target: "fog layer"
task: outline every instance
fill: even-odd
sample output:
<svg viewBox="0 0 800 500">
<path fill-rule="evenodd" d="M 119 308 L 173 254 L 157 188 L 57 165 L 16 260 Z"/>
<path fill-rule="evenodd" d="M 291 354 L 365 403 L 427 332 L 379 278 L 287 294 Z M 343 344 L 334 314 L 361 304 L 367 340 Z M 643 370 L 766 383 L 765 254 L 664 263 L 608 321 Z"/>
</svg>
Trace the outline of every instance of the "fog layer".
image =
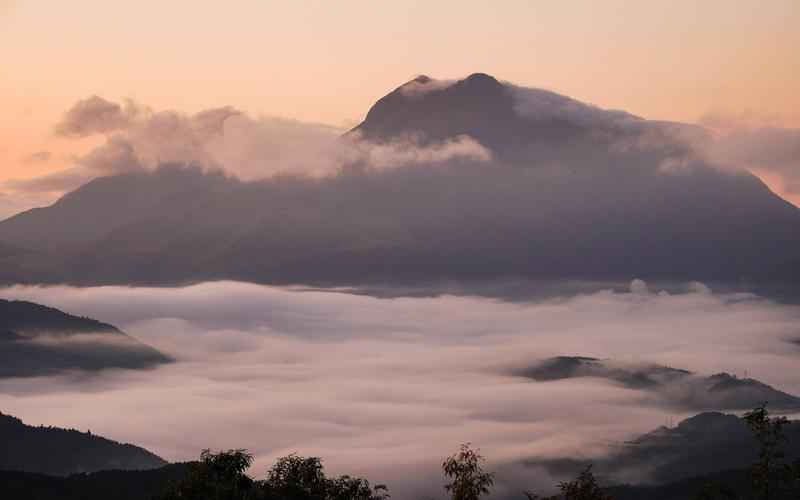
<svg viewBox="0 0 800 500">
<path fill-rule="evenodd" d="M 597 377 L 539 381 L 515 375 L 521 369 L 553 356 L 574 355 L 671 366 L 704 375 L 725 372 L 752 377 L 788 393 L 800 393 L 798 330 L 800 307 L 776 304 L 752 295 L 714 293 L 699 284 L 687 285 L 683 293 L 659 293 L 638 280 L 624 293 L 608 291 L 513 303 L 466 296 L 383 299 L 340 292 L 277 288 L 231 282 L 208 283 L 182 288 L 126 288 L 12 287 L 1 290 L 2 297 L 30 300 L 115 324 L 133 336 L 179 360 L 145 373 L 119 370 L 0 381 L 0 409 L 32 423 L 75 427 L 145 447 L 170 460 L 191 459 L 203 448 L 248 448 L 257 455 L 254 474 L 260 474 L 275 457 L 292 452 L 322 456 L 333 471 L 359 474 L 388 483 L 399 498 L 414 492 L 435 492 L 442 486 L 437 464 L 461 442 L 472 441 L 502 470 L 499 489 L 509 491 L 543 479 L 526 469 L 508 466 L 530 458 L 601 456 L 611 444 L 690 414 L 661 404 L 656 394 Z"/>
</svg>

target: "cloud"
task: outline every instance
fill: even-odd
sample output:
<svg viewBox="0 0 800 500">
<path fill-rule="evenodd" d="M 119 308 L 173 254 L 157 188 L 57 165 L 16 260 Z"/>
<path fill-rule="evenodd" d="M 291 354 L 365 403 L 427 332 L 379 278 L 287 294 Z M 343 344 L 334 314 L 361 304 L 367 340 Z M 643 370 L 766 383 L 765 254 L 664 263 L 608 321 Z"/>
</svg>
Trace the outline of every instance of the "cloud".
<svg viewBox="0 0 800 500">
<path fill-rule="evenodd" d="M 441 492 L 439 461 L 462 442 L 473 441 L 491 460 L 491 467 L 502 471 L 499 487 L 511 490 L 540 487 L 533 475 L 504 467 L 530 457 L 564 458 L 580 453 L 602 455 L 611 445 L 687 415 L 683 410 L 643 404 L 641 392 L 603 379 L 572 379 L 538 383 L 512 375 L 510 370 L 547 357 L 576 354 L 681 367 L 701 373 L 748 371 L 748 375 L 787 391 L 800 387 L 796 351 L 786 341 L 796 337 L 800 309 L 745 294 L 709 293 L 664 293 L 653 283 L 648 294 L 604 291 L 508 303 L 469 296 L 382 299 L 333 291 L 278 288 L 219 281 L 180 288 L 130 288 L 15 287 L 3 289 L 0 295 L 39 302 L 115 324 L 136 338 L 176 357 L 178 361 L 149 372 L 107 371 L 96 376 L 76 375 L 0 381 L 0 408 L 31 423 L 75 427 L 144 446 L 171 460 L 194 458 L 201 448 L 249 447 L 258 457 L 254 471 L 263 471 L 275 457 L 294 451 L 322 456 L 332 471 L 358 474 L 389 484 L 396 496 L 404 498 Z"/>
<path fill-rule="evenodd" d="M 95 95 L 79 101 L 66 111 L 62 119 L 55 127 L 55 134 L 68 137 L 84 137 L 95 134 L 111 132 L 128 127 L 139 111 L 131 101 L 124 107 L 119 104 Z"/>
<path fill-rule="evenodd" d="M 187 114 L 174 111 L 155 111 L 130 100 L 124 105 L 93 96 L 75 104 L 56 128 L 61 135 L 80 137 L 91 134 L 104 134 L 106 142 L 75 159 L 76 167 L 84 170 L 86 175 L 106 175 L 155 168 L 166 163 L 192 164 L 211 169 L 219 169 L 244 180 L 264 179 L 276 174 L 294 174 L 318 176 L 332 174 L 345 165 L 359 163 L 378 168 L 389 168 L 404 164 L 444 162 L 454 158 L 469 158 L 484 162 L 490 158 L 490 153 L 473 139 L 463 136 L 439 143 L 423 146 L 414 136 L 381 145 L 372 145 L 353 135 L 343 139 L 343 130 L 335 127 L 274 117 L 252 117 L 230 106 L 208 109 L 195 114 Z M 50 180 L 16 183 L 18 189 L 54 183 Z"/>
<path fill-rule="evenodd" d="M 74 157 L 70 167 L 30 179 L 14 179 L 5 182 L 7 215 L 14 213 L 14 207 L 25 209 L 52 203 L 58 196 L 78 188 L 94 178 L 126 173 L 152 171 L 165 164 L 190 164 L 211 171 L 221 171 L 246 181 L 262 180 L 277 175 L 317 177 L 330 176 L 349 166 L 372 169 L 387 169 L 410 165 L 445 163 L 452 160 L 489 161 L 491 153 L 469 136 L 461 136 L 438 143 L 422 145 L 416 137 L 410 136 L 379 145 L 366 142 L 356 135 L 343 137 L 344 130 L 340 128 L 276 117 L 253 117 L 230 106 L 209 109 L 193 114 L 167 110 L 159 112 L 130 100 L 122 104 L 93 96 L 78 102 L 68 110 L 56 128 L 58 134 L 67 137 L 104 136 L 104 142 L 85 153 Z M 49 151 L 33 154 L 27 161 L 44 161 L 49 159 Z M 37 195 L 36 202 L 31 203 L 31 195 Z M 0 201 L 0 216 L 4 215 Z"/>
<path fill-rule="evenodd" d="M 459 157 L 487 161 L 490 154 L 470 137 L 457 137 L 442 143 L 423 146 L 413 137 L 399 139 L 388 144 L 375 145 L 364 142 L 357 136 L 342 137 L 343 130 L 328 126 L 272 117 L 255 118 L 231 107 L 208 109 L 192 115 L 171 111 L 155 111 L 129 102 L 133 109 L 148 109 L 147 113 L 128 113 L 117 129 L 106 127 L 106 131 L 114 130 L 105 143 L 77 160 L 78 164 L 98 172 L 115 173 L 145 168 L 154 169 L 165 163 L 191 164 L 213 169 L 220 169 L 243 180 L 263 179 L 276 174 L 330 175 L 345 165 L 359 163 L 378 168 L 389 168 L 407 164 L 444 162 Z M 104 101 L 106 107 L 112 105 L 122 111 L 121 105 Z M 75 107 L 83 107 L 83 100 Z"/>
<path fill-rule="evenodd" d="M 539 120 L 556 119 L 590 127 L 606 127 L 610 124 L 621 126 L 632 126 L 641 125 L 645 120 L 625 112 L 617 110 L 609 110 L 581 102 L 554 92 L 542 89 L 523 87 L 507 84 L 514 99 L 514 110 L 524 117 Z"/>
<path fill-rule="evenodd" d="M 445 163 L 454 160 L 467 160 L 481 162 L 486 162 L 492 159 L 492 155 L 490 151 L 468 135 L 461 135 L 447 140 L 426 145 L 422 145 L 420 139 L 412 135 L 387 142 L 373 144 L 361 141 L 356 134 L 348 139 L 349 146 L 355 149 L 350 158 L 373 168 L 381 169 L 412 165 L 433 165 Z"/>
<path fill-rule="evenodd" d="M 111 175 L 119 173 L 131 172 L 143 169 L 138 156 L 132 144 L 125 138 L 119 135 L 113 135 L 102 145 L 94 149 L 87 154 L 78 158 L 76 162 L 80 167 L 84 167 L 89 170 L 84 170 L 89 176 L 92 173 Z"/>
<path fill-rule="evenodd" d="M 611 137 L 611 149 L 618 151 L 638 151 L 659 150 L 668 155 L 661 160 L 662 171 L 667 173 L 677 171 L 699 161 L 718 167 L 736 170 L 767 171 L 778 175 L 784 182 L 786 192 L 794 194 L 800 192 L 800 129 L 786 128 L 779 117 L 742 113 L 737 115 L 714 113 L 703 116 L 697 125 L 646 120 L 622 111 L 604 109 L 577 101 L 550 91 L 509 85 L 515 100 L 515 110 L 524 117 L 539 120 L 561 120 L 590 128 L 594 134 Z"/>
<path fill-rule="evenodd" d="M 713 140 L 707 147 L 706 152 L 711 160 L 727 166 L 741 167 L 757 171 L 766 171 L 777 175 L 783 180 L 785 192 L 793 194 L 800 194 L 800 129 L 783 127 L 778 117 L 763 117 L 750 114 L 736 115 L 712 114 L 702 118 L 701 123 L 714 133 Z"/>
</svg>

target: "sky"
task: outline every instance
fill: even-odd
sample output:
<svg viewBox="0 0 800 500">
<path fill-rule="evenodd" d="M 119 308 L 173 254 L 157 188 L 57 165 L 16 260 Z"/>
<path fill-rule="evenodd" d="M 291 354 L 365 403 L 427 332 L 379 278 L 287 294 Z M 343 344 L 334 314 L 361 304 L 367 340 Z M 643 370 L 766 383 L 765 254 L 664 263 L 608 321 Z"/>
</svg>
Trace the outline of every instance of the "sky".
<svg viewBox="0 0 800 500">
<path fill-rule="evenodd" d="M 699 122 L 715 117 L 794 128 L 800 128 L 800 59 L 795 52 L 800 43 L 800 4 L 792 0 L 725 2 L 643 2 L 611 0 L 600 3 L 524 1 L 484 2 L 451 1 L 390 3 L 347 0 L 336 2 L 235 1 L 231 2 L 145 1 L 123 4 L 89 0 L 54 2 L 31 0 L 0 0 L 0 110 L 0 182 L 36 177 L 62 169 L 97 144 L 99 138 L 65 139 L 52 132 L 65 111 L 79 100 L 96 94 L 119 103 L 129 98 L 157 109 L 172 109 L 189 113 L 229 105 L 255 116 L 276 116 L 346 128 L 360 121 L 375 100 L 419 73 L 454 79 L 480 70 L 520 85 L 546 88 L 607 108 L 623 109 L 646 118 Z M 786 190 L 781 177 L 758 171 L 775 191 L 798 203 L 800 195 Z"/>
</svg>

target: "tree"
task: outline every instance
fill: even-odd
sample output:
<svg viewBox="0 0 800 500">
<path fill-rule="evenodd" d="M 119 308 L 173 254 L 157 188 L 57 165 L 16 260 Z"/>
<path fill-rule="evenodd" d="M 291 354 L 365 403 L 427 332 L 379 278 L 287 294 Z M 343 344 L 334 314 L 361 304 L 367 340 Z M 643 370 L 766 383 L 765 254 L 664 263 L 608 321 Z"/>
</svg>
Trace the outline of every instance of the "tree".
<svg viewBox="0 0 800 500">
<path fill-rule="evenodd" d="M 759 495 L 762 500 L 769 500 L 773 494 L 775 487 L 774 480 L 782 475 L 785 479 L 789 471 L 788 467 L 783 461 L 785 456 L 781 446 L 786 440 L 783 431 L 783 426 L 789 423 L 785 416 L 776 418 L 770 417 L 765 403 L 744 415 L 742 418 L 753 433 L 759 445 L 759 453 L 757 462 L 752 466 L 753 482 L 754 489 Z"/>
<path fill-rule="evenodd" d="M 800 461 L 791 464 L 786 463 L 783 446 L 787 440 L 783 429 L 789 422 L 786 417 L 771 417 L 765 403 L 744 414 L 742 419 L 751 431 L 758 444 L 758 459 L 751 467 L 751 489 L 756 498 L 763 500 L 793 498 L 800 498 Z M 718 499 L 733 500 L 743 497 L 741 492 L 737 492 L 728 486 L 710 483 L 706 485 L 704 489 L 697 497 L 701 500 L 714 500 Z"/>
<path fill-rule="evenodd" d="M 328 481 L 328 500 L 387 500 L 390 496 L 386 485 L 381 484 L 371 487 L 369 482 L 365 479 L 344 475 Z"/>
<path fill-rule="evenodd" d="M 267 479 L 261 484 L 266 499 L 285 500 L 385 500 L 389 498 L 388 489 L 385 485 L 371 486 L 368 480 L 347 475 L 331 478 L 326 477 L 321 459 L 317 457 L 302 457 L 295 454 L 279 458 L 267 474 Z"/>
<path fill-rule="evenodd" d="M 301 457 L 294 454 L 279 458 L 269 471 L 263 487 L 269 498 L 283 498 L 300 500 L 307 499 L 325 499 L 327 488 L 326 479 L 320 458 L 314 457 Z"/>
<path fill-rule="evenodd" d="M 190 472 L 185 479 L 162 495 L 158 500 L 386 500 L 390 497 L 386 485 L 371 486 L 366 479 L 345 475 L 332 478 L 326 477 L 320 458 L 314 457 L 303 457 L 293 454 L 279 458 L 267 473 L 266 479 L 258 481 L 250 478 L 245 473 L 252 463 L 253 457 L 244 450 L 230 450 L 216 454 L 204 449 L 200 461 L 192 465 Z"/>
<path fill-rule="evenodd" d="M 488 494 L 494 483 L 494 474 L 483 470 L 484 457 L 470 447 L 470 443 L 461 444 L 460 450 L 445 460 L 442 465 L 443 472 L 451 481 L 444 487 L 451 495 L 452 500 L 478 500 L 481 495 Z"/>
<path fill-rule="evenodd" d="M 200 461 L 191 465 L 189 475 L 181 482 L 167 491 L 160 500 L 241 500 L 258 498 L 256 483 L 244 473 L 252 464 L 253 456 L 242 449 L 231 450 L 214 453 L 207 449 L 201 453 Z"/>
<path fill-rule="evenodd" d="M 575 480 L 566 482 L 559 483 L 558 487 L 561 493 L 550 497 L 541 497 L 535 494 L 529 492 L 525 492 L 526 497 L 530 500 L 614 500 L 611 496 L 602 490 L 591 470 L 592 466 L 590 465 L 583 470 Z"/>
</svg>

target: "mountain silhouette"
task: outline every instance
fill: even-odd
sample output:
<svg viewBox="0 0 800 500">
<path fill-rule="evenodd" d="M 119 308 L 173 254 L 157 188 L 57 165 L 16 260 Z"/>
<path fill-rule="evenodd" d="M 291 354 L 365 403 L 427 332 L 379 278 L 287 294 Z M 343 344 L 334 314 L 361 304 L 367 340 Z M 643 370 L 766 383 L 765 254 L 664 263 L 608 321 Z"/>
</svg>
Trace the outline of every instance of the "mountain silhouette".
<svg viewBox="0 0 800 500">
<path fill-rule="evenodd" d="M 17 418 L 0 413 L 0 441 L 3 445 L 0 449 L 0 470 L 26 472 L 59 476 L 115 469 L 122 470 L 137 470 L 154 469 L 167 465 L 164 460 L 145 449 L 129 444 L 124 444 L 91 434 L 75 430 L 41 426 L 37 427 L 27 425 Z"/>
<path fill-rule="evenodd" d="M 53 374 L 67 370 L 97 370 L 109 368 L 122 368 L 135 369 L 146 368 L 171 361 L 169 357 L 148 346 L 137 341 L 113 326 L 93 319 L 73 316 L 56 309 L 25 301 L 9 301 L 0 299 L 0 377 L 15 377 Z"/>
<path fill-rule="evenodd" d="M 647 120 L 619 111 L 601 109 L 546 90 L 522 88 L 480 73 L 450 83 L 421 76 L 395 89 L 371 107 L 364 121 L 341 139 L 368 145 L 402 143 L 405 148 L 427 148 L 466 137 L 488 151 L 488 159 L 456 157 L 378 170 L 357 162 L 325 178 L 277 177 L 251 183 L 186 165 L 167 165 L 150 172 L 135 172 L 95 179 L 47 207 L 23 212 L 0 223 L 0 248 L 9 245 L 17 250 L 0 254 L 0 283 L 177 284 L 216 279 L 232 279 L 271 284 L 358 285 L 486 282 L 496 280 L 606 280 L 703 281 L 749 286 L 782 287 L 797 292 L 800 252 L 800 210 L 779 197 L 754 175 L 722 169 L 704 159 L 701 145 L 708 135 L 698 126 Z"/>
</svg>

